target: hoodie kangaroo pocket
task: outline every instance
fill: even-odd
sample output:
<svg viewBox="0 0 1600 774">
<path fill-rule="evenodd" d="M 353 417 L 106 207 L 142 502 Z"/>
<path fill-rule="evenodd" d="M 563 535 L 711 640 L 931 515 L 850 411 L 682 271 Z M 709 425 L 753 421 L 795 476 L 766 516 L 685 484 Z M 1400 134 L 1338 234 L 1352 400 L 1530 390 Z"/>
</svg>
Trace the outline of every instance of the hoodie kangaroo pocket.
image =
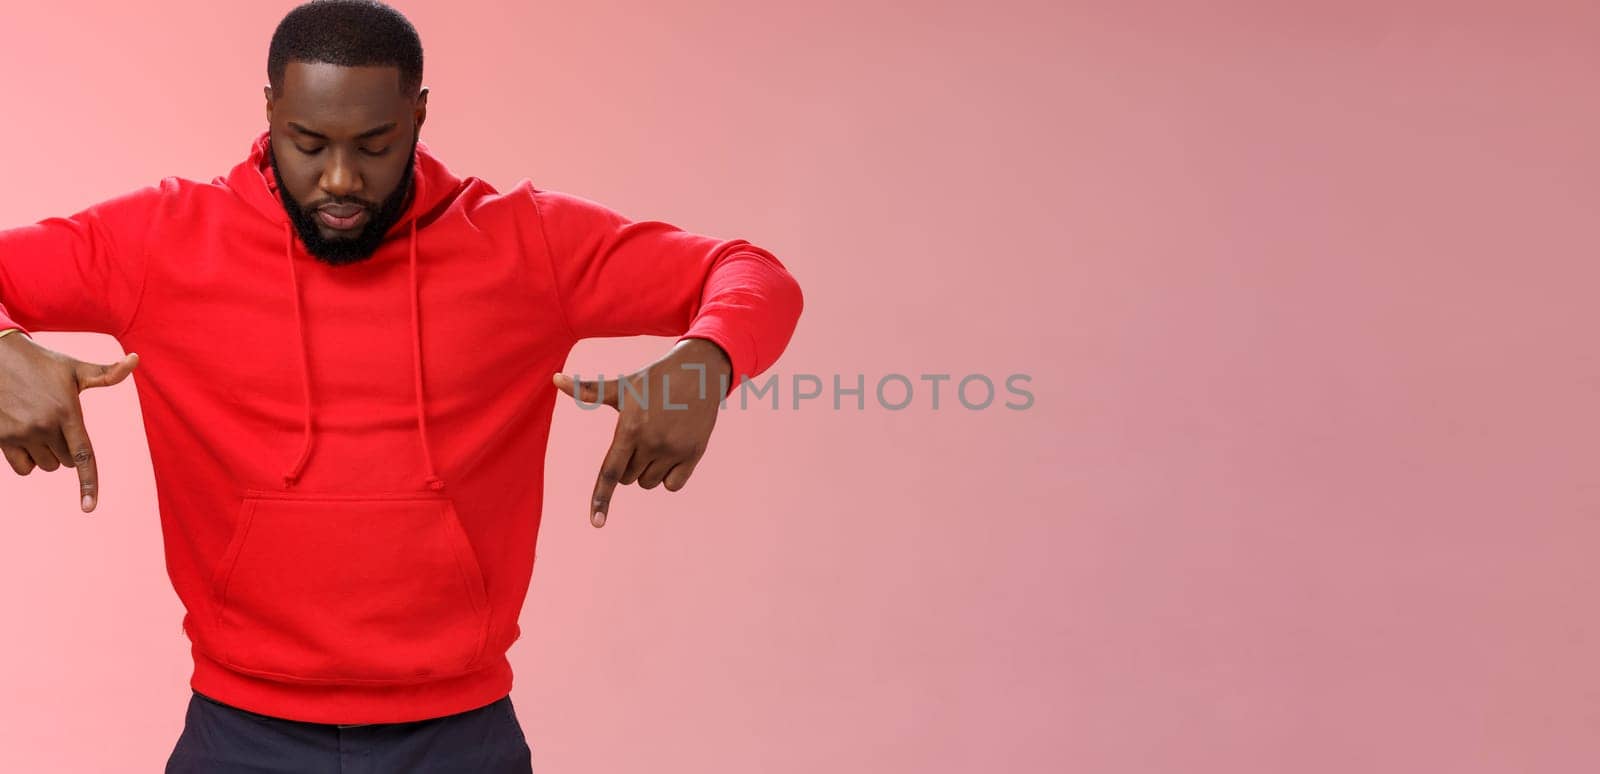
<svg viewBox="0 0 1600 774">
<path fill-rule="evenodd" d="M 246 494 L 232 541 L 214 579 L 217 600 L 216 639 L 224 663 L 241 670 L 288 681 L 329 682 L 411 683 L 471 672 L 484 651 L 489 628 L 489 611 L 483 575 L 450 499 L 428 494 L 322 495 L 253 491 Z"/>
</svg>

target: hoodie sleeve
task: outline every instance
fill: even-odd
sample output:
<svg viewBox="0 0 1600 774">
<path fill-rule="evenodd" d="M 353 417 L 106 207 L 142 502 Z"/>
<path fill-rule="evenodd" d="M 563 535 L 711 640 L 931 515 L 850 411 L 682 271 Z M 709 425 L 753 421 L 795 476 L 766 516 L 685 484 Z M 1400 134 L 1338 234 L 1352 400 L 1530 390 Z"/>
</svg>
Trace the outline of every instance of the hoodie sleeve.
<svg viewBox="0 0 1600 774">
<path fill-rule="evenodd" d="M 129 327 L 143 290 L 145 271 L 145 239 L 165 183 L 128 192 L 65 217 L 50 217 L 30 225 L 0 230 L 0 330 L 15 327 L 26 333 L 37 331 L 83 331 L 119 336 Z"/>
<path fill-rule="evenodd" d="M 533 197 L 553 267 L 560 301 L 574 338 L 656 335 L 707 339 L 719 345 L 729 357 L 733 371 L 728 394 L 745 378 L 757 376 L 774 364 L 791 339 L 804 303 L 798 283 L 773 254 L 742 239 L 721 239 L 689 232 L 662 221 L 633 221 L 596 202 L 566 193 L 534 190 Z"/>
</svg>

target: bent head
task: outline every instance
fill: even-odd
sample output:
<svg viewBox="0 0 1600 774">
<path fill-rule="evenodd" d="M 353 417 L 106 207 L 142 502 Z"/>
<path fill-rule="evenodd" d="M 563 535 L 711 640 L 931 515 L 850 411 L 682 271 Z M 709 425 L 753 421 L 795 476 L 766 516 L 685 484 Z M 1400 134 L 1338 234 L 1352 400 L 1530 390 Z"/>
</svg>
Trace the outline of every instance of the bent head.
<svg viewBox="0 0 1600 774">
<path fill-rule="evenodd" d="M 396 11 L 373 0 L 314 0 L 291 11 L 277 27 L 268 53 L 268 85 L 264 90 L 270 139 L 268 156 L 286 212 L 310 254 L 328 264 L 341 265 L 369 258 L 404 212 L 412 189 L 416 143 L 426 114 L 427 89 L 421 88 L 422 49 L 414 28 Z"/>
</svg>

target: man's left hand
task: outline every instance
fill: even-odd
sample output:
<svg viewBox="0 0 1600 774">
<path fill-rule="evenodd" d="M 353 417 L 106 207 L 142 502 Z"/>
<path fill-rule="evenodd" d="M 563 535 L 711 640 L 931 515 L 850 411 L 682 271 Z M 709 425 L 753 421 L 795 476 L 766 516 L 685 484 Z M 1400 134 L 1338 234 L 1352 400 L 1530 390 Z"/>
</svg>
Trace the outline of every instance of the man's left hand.
<svg viewBox="0 0 1600 774">
<path fill-rule="evenodd" d="M 589 510 L 592 525 L 598 528 L 604 525 L 613 491 L 618 484 L 629 485 L 637 481 L 642 488 L 651 489 L 662 483 L 668 491 L 681 490 L 705 452 L 732 369 L 726 353 L 711 340 L 692 338 L 678 343 L 666 356 L 640 370 L 618 379 L 579 381 L 559 372 L 551 377 L 556 387 L 591 408 L 603 403 L 619 412 L 614 438 L 601 466 Z"/>
</svg>

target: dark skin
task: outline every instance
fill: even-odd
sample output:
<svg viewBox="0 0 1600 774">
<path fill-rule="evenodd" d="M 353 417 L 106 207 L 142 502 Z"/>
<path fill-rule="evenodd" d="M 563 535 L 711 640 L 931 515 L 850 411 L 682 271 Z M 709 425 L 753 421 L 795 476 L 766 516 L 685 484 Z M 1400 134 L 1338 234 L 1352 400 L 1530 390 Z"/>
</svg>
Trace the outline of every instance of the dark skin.
<svg viewBox="0 0 1600 774">
<path fill-rule="evenodd" d="M 286 191 L 308 212 L 330 203 L 345 204 L 335 212 L 345 216 L 360 203 L 375 206 L 393 193 L 402 179 L 410 148 L 426 118 L 427 88 L 410 95 L 400 88 L 400 71 L 393 67 L 347 67 L 321 63 L 290 62 L 278 90 L 264 87 L 272 147 Z M 710 340 L 693 338 L 677 343 L 665 356 L 632 374 L 614 380 L 577 382 L 563 374 L 552 374 L 553 385 L 570 396 L 588 403 L 604 402 L 619 413 L 612 443 L 604 457 L 588 510 L 592 526 L 603 527 L 616 486 L 637 483 L 646 490 L 662 484 L 671 492 L 682 488 L 705 452 L 720 406 L 720 386 L 730 378 L 731 364 L 725 352 Z M 0 452 L 18 475 L 29 475 L 36 467 L 52 472 L 63 466 L 78 469 L 82 511 L 92 512 L 98 501 L 98 472 L 78 396 L 84 389 L 120 384 L 139 364 L 137 353 L 109 365 L 89 364 L 47 349 L 22 333 L 0 338 Z M 366 223 L 340 228 L 318 222 L 318 232 L 327 239 L 352 238 Z M 621 392 L 619 382 L 632 382 L 636 391 Z M 648 379 L 648 404 L 638 399 Z"/>
<path fill-rule="evenodd" d="M 138 366 L 139 354 L 130 353 L 111 365 L 88 363 L 54 351 L 36 343 L 26 334 L 14 333 L 0 339 L 0 452 L 17 475 L 29 475 L 36 467 L 52 472 L 63 466 L 76 469 L 80 487 L 80 510 L 90 514 L 99 502 L 97 462 L 84 419 L 79 393 L 93 387 L 108 387 L 123 381 Z"/>
<path fill-rule="evenodd" d="M 682 489 L 705 451 L 720 408 L 720 385 L 727 384 L 733 369 L 722 347 L 706 339 L 690 338 L 678 343 L 669 353 L 646 367 L 619 379 L 576 381 L 566 374 L 554 374 L 551 381 L 564 393 L 587 404 L 604 403 L 619 413 L 611 446 L 604 457 L 590 503 L 590 523 L 597 528 L 604 526 L 616 486 L 636 484 L 647 490 L 663 484 L 669 492 Z M 631 382 L 633 389 L 623 391 L 621 381 Z"/>
<path fill-rule="evenodd" d="M 373 209 L 394 191 L 402 178 L 410 148 L 426 118 L 427 88 L 421 88 L 415 96 L 402 92 L 400 71 L 394 67 L 346 67 L 324 63 L 289 62 L 277 94 L 270 84 L 263 89 L 273 151 L 288 194 L 303 208 L 312 212 L 325 203 L 363 201 Z M 318 221 L 318 232 L 326 239 L 353 236 L 365 223 L 344 230 Z"/>
</svg>

